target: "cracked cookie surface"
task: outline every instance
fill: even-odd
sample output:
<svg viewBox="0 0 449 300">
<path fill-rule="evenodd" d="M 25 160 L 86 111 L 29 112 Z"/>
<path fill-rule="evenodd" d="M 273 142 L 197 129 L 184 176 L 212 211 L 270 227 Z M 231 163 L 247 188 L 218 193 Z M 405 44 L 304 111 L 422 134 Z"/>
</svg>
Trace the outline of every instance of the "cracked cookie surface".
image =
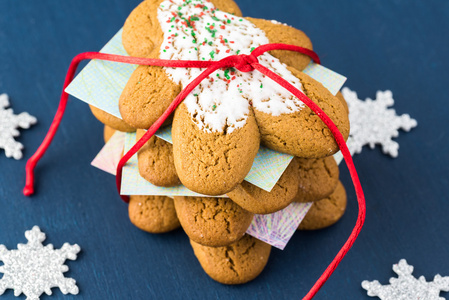
<svg viewBox="0 0 449 300">
<path fill-rule="evenodd" d="M 245 181 L 240 184 L 233 190 L 227 194 L 231 199 L 245 209 L 257 214 L 269 214 L 280 210 L 288 206 L 293 200 L 298 191 L 299 181 L 298 173 L 299 167 L 297 158 L 294 158 L 271 191 L 268 192 L 246 181 Z"/>
<path fill-rule="evenodd" d="M 195 254 L 205 272 L 213 279 L 224 284 L 242 284 L 250 281 L 257 277 L 263 270 L 268 260 L 271 250 L 271 246 L 249 235 L 245 235 L 242 239 L 228 246 L 222 247 L 211 247 L 203 246 L 192 241 L 191 244 Z"/>
<path fill-rule="evenodd" d="M 189 238 L 197 243 L 202 245 L 215 247 L 228 245 L 242 238 L 252 221 L 254 214 L 245 210 L 228 198 L 196 197 L 174 197 L 175 209 L 181 225 Z"/>
<path fill-rule="evenodd" d="M 298 164 L 299 168 L 298 170 L 299 180 L 298 191 L 294 199 L 297 202 L 310 202 L 322 199 L 330 195 L 335 189 L 338 183 L 339 177 L 339 169 L 335 159 L 331 156 L 321 159 L 304 159 L 298 158 Z"/>
<path fill-rule="evenodd" d="M 128 209 L 130 221 L 137 227 L 145 231 L 152 233 L 163 233 L 168 232 L 180 227 L 180 225 L 174 206 L 173 199 L 165 196 L 141 196 L 131 195 Z"/>
</svg>

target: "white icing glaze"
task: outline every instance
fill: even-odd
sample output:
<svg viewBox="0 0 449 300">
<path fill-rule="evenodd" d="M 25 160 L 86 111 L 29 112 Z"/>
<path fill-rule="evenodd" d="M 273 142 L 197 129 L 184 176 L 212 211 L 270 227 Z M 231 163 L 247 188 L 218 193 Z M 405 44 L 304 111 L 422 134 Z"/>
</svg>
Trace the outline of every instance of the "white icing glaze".
<svg viewBox="0 0 449 300">
<path fill-rule="evenodd" d="M 260 45 L 270 43 L 263 31 L 247 20 L 215 9 L 212 3 L 206 0 L 169 0 L 162 2 L 158 10 L 158 19 L 164 34 L 164 40 L 161 46 L 160 58 L 178 60 L 219 60 L 227 56 L 235 54 L 250 54 L 251 50 Z M 207 132 L 221 132 L 230 133 L 235 129 L 243 127 L 248 116 L 251 104 L 257 110 L 277 116 L 281 114 L 299 111 L 304 105 L 301 101 L 273 81 L 257 71 L 245 73 L 235 70 L 219 70 L 210 75 L 210 80 L 205 80 L 187 96 L 184 102 L 193 118 L 199 127 Z M 301 89 L 301 82 L 277 59 L 266 53 L 258 57 L 260 63 Z M 173 81 L 185 87 L 189 83 L 201 73 L 204 69 L 165 68 L 167 72 Z"/>
</svg>

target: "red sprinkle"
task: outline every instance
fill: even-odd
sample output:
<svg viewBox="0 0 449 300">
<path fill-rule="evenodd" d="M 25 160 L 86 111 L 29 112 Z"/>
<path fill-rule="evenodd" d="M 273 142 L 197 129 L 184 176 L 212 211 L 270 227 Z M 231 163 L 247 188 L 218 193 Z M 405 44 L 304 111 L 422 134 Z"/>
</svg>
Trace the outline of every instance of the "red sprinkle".
<svg viewBox="0 0 449 300">
<path fill-rule="evenodd" d="M 227 52 L 225 53 L 230 53 L 230 49 L 229 49 L 225 51 Z"/>
<path fill-rule="evenodd" d="M 225 26 L 223 25 L 220 26 L 221 29 L 225 29 Z"/>
</svg>

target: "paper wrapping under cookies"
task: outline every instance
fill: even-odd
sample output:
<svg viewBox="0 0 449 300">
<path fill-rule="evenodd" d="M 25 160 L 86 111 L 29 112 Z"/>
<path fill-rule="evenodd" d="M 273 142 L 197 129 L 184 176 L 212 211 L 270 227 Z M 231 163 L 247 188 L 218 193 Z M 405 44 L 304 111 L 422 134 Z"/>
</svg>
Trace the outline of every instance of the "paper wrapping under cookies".
<svg viewBox="0 0 449 300">
<path fill-rule="evenodd" d="M 117 117 L 121 118 L 118 106 L 118 99 L 130 76 L 137 66 L 112 62 L 93 60 L 85 67 L 67 88 L 66 92 Z M 305 204 L 294 203 L 283 210 L 269 215 L 256 215 L 249 229 L 248 233 L 276 247 L 283 249 L 304 217 L 311 205 L 307 203 Z M 292 156 L 275 152 L 269 149 L 262 149 L 258 155 L 253 166 L 263 166 L 258 171 L 252 173 L 257 176 L 244 179 L 265 190 L 270 191 L 291 161 Z M 116 165 L 122 154 L 120 144 L 124 139 L 129 143 L 128 149 L 135 141 L 135 136 L 129 135 L 127 136 L 114 136 L 94 160 L 92 164 L 113 174 L 115 173 Z M 304 72 L 324 85 L 334 95 L 338 92 L 347 78 L 312 62 L 307 67 Z M 122 194 L 156 194 L 153 190 L 141 193 L 139 187 L 144 186 L 149 187 L 146 181 L 142 179 L 146 184 L 135 184 L 135 180 L 126 179 L 139 177 L 137 167 L 137 160 L 134 156 L 124 169 L 123 176 Z M 106 53 L 128 55 L 121 44 L 121 29 L 100 52 Z M 175 187 L 177 188 L 169 188 L 172 195 L 177 195 L 193 193 L 185 188 Z M 169 139 L 170 130 L 167 129 L 156 134 L 165 140 Z M 170 193 L 166 190 L 157 194 L 166 195 Z M 107 158 L 110 153 L 112 156 L 109 162 Z"/>
<path fill-rule="evenodd" d="M 83 69 L 66 89 L 66 92 L 82 100 L 119 118 L 121 117 L 118 104 L 120 95 L 133 71 L 138 66 L 113 62 L 93 60 Z M 254 162 L 252 169 L 245 180 L 267 191 L 271 191 L 274 186 L 290 162 L 293 157 L 289 155 L 284 154 L 271 150 L 267 148 L 261 147 Z M 322 66 L 311 62 L 304 71 L 304 72 L 323 84 L 327 88 L 335 95 L 340 89 L 347 78 L 330 70 Z M 121 38 L 122 29 L 102 48 L 101 52 L 122 55 L 128 55 L 122 45 Z M 125 167 L 123 178 L 122 194 L 128 194 L 134 190 L 133 194 L 150 195 L 152 191 L 142 191 L 143 185 L 133 186 L 133 181 L 126 179 L 125 174 L 133 174 L 128 172 Z M 138 192 L 133 188 L 139 188 Z M 158 133 L 161 138 L 166 139 Z M 180 193 L 179 189 L 176 193 Z"/>
<path fill-rule="evenodd" d="M 279 249 L 283 250 L 301 222 L 313 203 L 293 203 L 284 209 L 274 213 L 266 215 L 255 215 L 251 224 L 246 232 L 254 237 L 259 239 Z M 130 145 L 135 138 L 135 134 L 127 134 L 117 131 L 104 146 L 94 159 L 91 164 L 100 169 L 111 174 L 116 175 L 116 169 L 123 152 L 125 145 L 125 140 L 128 139 Z M 163 195 L 166 188 L 153 186 L 158 195 Z M 186 187 L 181 186 L 175 189 L 180 190 L 185 189 L 182 194 L 189 192 L 193 195 L 199 195 L 184 188 Z M 134 156 L 129 162 L 136 168 L 137 161 Z M 139 179 L 146 182 L 142 177 Z"/>
</svg>

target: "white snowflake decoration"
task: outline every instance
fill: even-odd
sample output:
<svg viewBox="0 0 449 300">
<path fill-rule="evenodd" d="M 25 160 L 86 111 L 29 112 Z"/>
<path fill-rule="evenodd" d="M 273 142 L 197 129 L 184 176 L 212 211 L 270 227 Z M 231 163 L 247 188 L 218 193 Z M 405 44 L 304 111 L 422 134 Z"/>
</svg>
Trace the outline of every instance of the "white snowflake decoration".
<svg viewBox="0 0 449 300">
<path fill-rule="evenodd" d="M 412 275 L 413 270 L 413 266 L 407 264 L 406 259 L 401 259 L 398 264 L 393 265 L 393 271 L 398 274 L 398 278 L 389 278 L 390 285 L 381 285 L 378 280 L 372 281 L 363 281 L 362 286 L 367 292 L 368 296 L 376 297 L 376 296 L 383 300 L 444 300 L 445 298 L 439 296 L 441 291 L 449 292 L 449 276 L 443 277 L 438 274 L 434 278 L 434 280 L 427 283 L 423 275 L 417 279 Z"/>
<path fill-rule="evenodd" d="M 0 261 L 3 261 L 4 265 L 0 267 L 0 273 L 4 273 L 3 278 L 0 279 L 0 296 L 4 293 L 6 289 L 14 289 L 14 295 L 18 296 L 22 293 L 26 295 L 28 300 L 37 300 L 44 292 L 48 295 L 52 294 L 51 288 L 58 287 L 63 294 L 78 294 L 79 290 L 74 279 L 64 277 L 63 273 L 68 271 L 68 267 L 64 263 L 66 259 L 75 260 L 80 249 L 77 244 L 73 245 L 65 243 L 61 249 L 54 250 L 53 245 L 49 244 L 44 247 L 42 243 L 45 239 L 45 234 L 41 232 L 38 226 L 34 226 L 33 229 L 25 232 L 25 236 L 28 241 L 28 244 L 18 244 L 18 250 L 12 250 L 8 251 L 4 245 L 0 245 Z"/>
<path fill-rule="evenodd" d="M 6 109 L 9 105 L 9 99 L 7 94 L 1 94 L 0 97 L 0 148 L 3 148 L 7 157 L 12 157 L 17 160 L 22 158 L 22 153 L 23 145 L 15 140 L 14 137 L 17 137 L 21 133 L 16 129 L 21 128 L 26 129 L 37 122 L 37 119 L 25 112 L 18 115 L 14 114 L 12 109 Z"/>
<path fill-rule="evenodd" d="M 417 121 L 411 118 L 407 113 L 400 116 L 396 115 L 395 110 L 389 107 L 393 106 L 394 102 L 393 96 L 391 91 L 378 91 L 375 100 L 369 99 L 362 101 L 358 98 L 356 93 L 345 87 L 342 89 L 342 93 L 348 104 L 350 124 L 350 135 L 348 141 L 348 146 L 351 154 L 361 153 L 363 145 L 368 145 L 373 149 L 376 144 L 382 144 L 382 152 L 396 158 L 398 155 L 399 144 L 391 139 L 399 135 L 398 129 L 402 129 L 408 131 L 417 126 Z"/>
</svg>

